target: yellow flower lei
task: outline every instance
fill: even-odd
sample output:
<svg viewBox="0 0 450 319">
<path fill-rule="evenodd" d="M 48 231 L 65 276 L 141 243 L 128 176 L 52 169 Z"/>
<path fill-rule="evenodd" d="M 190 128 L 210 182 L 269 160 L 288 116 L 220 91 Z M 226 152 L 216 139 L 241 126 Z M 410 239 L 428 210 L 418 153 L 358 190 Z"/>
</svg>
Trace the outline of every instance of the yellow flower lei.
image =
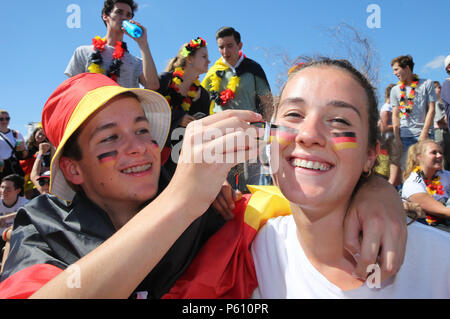
<svg viewBox="0 0 450 319">
<path fill-rule="evenodd" d="M 203 81 L 202 86 L 206 87 L 207 83 L 206 82 L 209 77 L 210 82 L 209 87 L 210 94 L 212 98 L 210 106 L 210 114 L 214 114 L 213 110 L 216 102 L 219 104 L 224 105 L 233 99 L 240 82 L 240 77 L 236 75 L 232 76 L 229 80 L 225 90 L 219 93 L 220 87 L 222 80 L 223 76 L 218 75 L 228 70 L 229 66 L 225 64 L 220 57 L 215 63 L 209 70 Z"/>
<path fill-rule="evenodd" d="M 173 95 L 179 94 L 179 87 L 183 80 L 184 70 L 180 67 L 176 67 L 173 73 L 172 82 L 169 87 L 169 92 L 165 97 L 168 102 L 172 108 L 177 106 L 172 104 L 176 102 L 174 102 Z M 198 89 L 201 85 L 198 77 L 190 87 L 187 93 L 187 97 L 182 99 L 180 105 L 184 111 L 189 112 L 193 100 L 197 97 L 197 93 Z"/>
</svg>

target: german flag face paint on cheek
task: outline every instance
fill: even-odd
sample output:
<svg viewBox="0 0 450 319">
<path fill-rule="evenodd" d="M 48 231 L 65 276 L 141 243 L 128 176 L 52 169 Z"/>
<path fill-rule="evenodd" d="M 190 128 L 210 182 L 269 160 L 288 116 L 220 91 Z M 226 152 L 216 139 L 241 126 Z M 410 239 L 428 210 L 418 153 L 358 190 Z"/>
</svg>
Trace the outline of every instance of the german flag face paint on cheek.
<svg viewBox="0 0 450 319">
<path fill-rule="evenodd" d="M 294 142 L 295 140 L 296 135 L 298 134 L 298 130 L 288 127 L 280 125 L 273 125 L 271 129 L 270 136 L 270 142 L 274 141 L 275 140 L 281 145 L 288 145 Z"/>
<path fill-rule="evenodd" d="M 334 144 L 334 148 L 339 151 L 341 150 L 357 148 L 358 147 L 357 143 L 356 134 L 353 132 L 344 132 L 340 133 L 332 133 L 332 140 Z"/>
<path fill-rule="evenodd" d="M 151 140 L 152 146 L 156 147 L 156 148 L 160 149 L 159 146 L 158 142 L 155 140 Z"/>
<path fill-rule="evenodd" d="M 118 153 L 117 151 L 111 151 L 109 152 L 103 153 L 97 156 L 98 159 L 101 164 L 107 163 L 113 161 L 115 161 L 117 157 Z"/>
</svg>

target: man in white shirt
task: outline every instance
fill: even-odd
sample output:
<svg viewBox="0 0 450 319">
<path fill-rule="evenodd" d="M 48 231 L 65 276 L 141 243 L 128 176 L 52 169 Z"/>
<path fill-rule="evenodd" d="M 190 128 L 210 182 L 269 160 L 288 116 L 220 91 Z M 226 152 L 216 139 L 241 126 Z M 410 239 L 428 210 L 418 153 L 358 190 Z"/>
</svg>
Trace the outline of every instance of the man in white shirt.
<svg viewBox="0 0 450 319">
<path fill-rule="evenodd" d="M 4 177 L 13 173 L 17 173 L 11 166 L 11 157 L 15 155 L 19 159 L 25 158 L 27 154 L 25 142 L 23 136 L 17 131 L 9 128 L 10 118 L 9 113 L 5 110 L 0 110 L 0 174 L 0 178 Z"/>
</svg>

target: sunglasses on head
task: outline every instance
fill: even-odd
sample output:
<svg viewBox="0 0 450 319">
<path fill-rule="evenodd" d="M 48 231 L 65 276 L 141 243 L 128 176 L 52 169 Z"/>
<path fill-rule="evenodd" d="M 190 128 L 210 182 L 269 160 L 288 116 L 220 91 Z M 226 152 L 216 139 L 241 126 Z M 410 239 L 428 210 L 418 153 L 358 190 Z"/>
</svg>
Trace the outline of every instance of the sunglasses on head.
<svg viewBox="0 0 450 319">
<path fill-rule="evenodd" d="M 10 117 L 3 117 L 5 118 L 0 118 L 0 121 L 9 121 L 10 119 Z"/>
<path fill-rule="evenodd" d="M 38 182 L 40 186 L 49 185 L 49 178 L 43 178 L 39 180 L 38 181 Z"/>
</svg>

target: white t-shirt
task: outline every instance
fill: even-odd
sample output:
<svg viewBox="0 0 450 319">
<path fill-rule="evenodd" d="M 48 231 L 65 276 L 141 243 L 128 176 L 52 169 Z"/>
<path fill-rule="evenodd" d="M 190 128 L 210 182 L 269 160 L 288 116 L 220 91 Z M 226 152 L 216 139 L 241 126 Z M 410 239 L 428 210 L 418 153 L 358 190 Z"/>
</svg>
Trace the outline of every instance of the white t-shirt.
<svg viewBox="0 0 450 319">
<path fill-rule="evenodd" d="M 387 111 L 388 112 L 393 112 L 392 107 L 393 106 L 389 103 L 384 103 L 380 109 L 379 113 L 381 118 L 382 113 Z M 384 138 L 387 139 L 393 136 L 393 132 L 386 132 L 388 133 L 384 133 Z M 392 122 L 392 119 L 390 119 L 388 123 L 389 124 L 393 123 Z"/>
<path fill-rule="evenodd" d="M 259 287 L 255 289 L 252 298 L 278 299 L 289 298 L 295 299 L 324 298 L 350 298 L 354 299 L 363 298 L 385 298 L 389 299 L 398 298 L 450 298 L 450 233 L 433 228 L 416 222 L 408 226 L 408 237 L 404 262 L 401 268 L 397 274 L 381 284 L 381 288 L 370 288 L 366 283 L 356 289 L 344 291 L 329 281 L 310 263 L 303 250 L 296 235 L 296 226 L 292 215 L 272 219 L 260 230 L 253 243 L 251 249 L 255 265 Z"/>
<path fill-rule="evenodd" d="M 17 212 L 17 210 L 21 207 L 22 207 L 30 201 L 24 197 L 20 196 L 18 196 L 18 198 L 16 202 L 12 207 L 8 207 L 4 205 L 3 201 L 0 199 L 0 216 L 2 216 Z M 4 229 L 5 229 L 13 224 L 14 218 L 13 216 L 12 218 L 8 218 L 6 227 L 0 227 L 0 236 Z"/>
<path fill-rule="evenodd" d="M 12 149 L 2 137 L 0 137 L 0 158 L 4 160 L 10 158 L 12 153 Z M 13 147 L 16 145 L 16 139 L 14 138 L 13 131 L 11 130 L 10 129 L 8 133 L 2 133 L 9 141 Z M 17 140 L 21 140 L 26 149 L 26 145 L 23 137 L 21 133 L 17 131 Z"/>
<path fill-rule="evenodd" d="M 138 58 L 126 51 L 122 59 L 122 64 L 120 68 L 120 75 L 117 79 L 118 84 L 124 87 L 131 88 L 139 88 L 139 78 L 143 71 L 143 63 L 142 59 Z M 65 73 L 68 77 L 71 77 L 81 73 L 88 72 L 88 68 L 91 63 L 90 55 L 94 52 L 93 45 L 85 45 L 77 48 L 74 53 L 66 68 Z M 106 73 L 111 65 L 113 58 L 114 47 L 105 44 L 105 50 L 102 54 L 103 62 L 101 66 Z"/>
<path fill-rule="evenodd" d="M 414 105 L 411 112 L 408 117 L 404 116 L 400 118 L 400 137 L 419 137 L 425 123 L 426 116 L 428 111 L 429 102 L 435 102 L 437 98 L 435 92 L 433 83 L 431 80 L 419 79 L 418 85 L 415 91 L 415 97 L 413 101 Z M 398 107 L 400 104 L 401 94 L 400 85 L 398 84 L 392 88 L 390 95 L 390 101 L 393 107 Z M 406 96 L 409 96 L 412 88 L 406 85 L 405 90 Z"/>
<path fill-rule="evenodd" d="M 425 182 L 423 180 L 416 172 L 412 172 L 409 176 L 405 181 L 402 187 L 402 198 L 408 198 L 413 195 L 419 193 L 428 193 Z M 446 200 L 450 197 L 449 191 L 450 189 L 450 171 L 445 170 L 441 170 L 436 173 L 437 176 L 440 176 L 440 181 L 443 186 L 444 190 L 444 194 L 441 195 L 437 194 L 432 195 L 433 199 L 439 200 L 443 198 Z"/>
</svg>

